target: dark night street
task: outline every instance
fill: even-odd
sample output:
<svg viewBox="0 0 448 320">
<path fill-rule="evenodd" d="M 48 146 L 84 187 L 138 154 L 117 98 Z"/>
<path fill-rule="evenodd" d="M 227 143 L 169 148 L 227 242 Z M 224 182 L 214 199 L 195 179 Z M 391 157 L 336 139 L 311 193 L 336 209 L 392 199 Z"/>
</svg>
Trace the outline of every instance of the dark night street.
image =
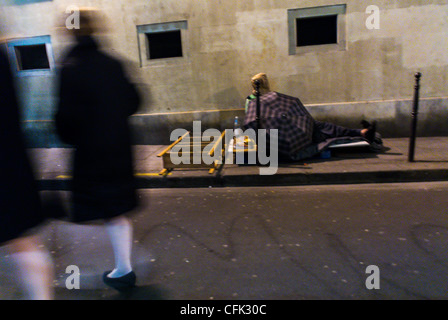
<svg viewBox="0 0 448 320">
<path fill-rule="evenodd" d="M 133 217 L 135 228 L 133 257 L 139 285 L 126 299 L 202 299 L 255 299 L 448 299 L 448 226 L 446 219 L 448 204 L 448 182 L 426 183 L 283 187 L 170 189 L 140 190 L 143 206 Z M 123 299 L 113 289 L 107 289 L 101 281 L 101 273 L 113 265 L 113 255 L 105 233 L 100 226 L 75 225 L 60 221 L 51 221 L 43 230 L 43 242 L 51 252 L 56 266 L 55 285 L 57 299 Z M 80 290 L 65 289 L 66 269 L 70 264 L 78 266 L 81 273 Z M 367 269 L 371 265 L 378 266 L 380 273 L 380 289 L 366 289 Z M 20 292 L 14 284 L 14 277 L 10 277 L 0 292 L 2 300 L 20 297 Z M 2 269 L 0 275 L 3 280 L 12 267 L 6 252 L 2 248 L 0 262 L 8 267 Z"/>
</svg>

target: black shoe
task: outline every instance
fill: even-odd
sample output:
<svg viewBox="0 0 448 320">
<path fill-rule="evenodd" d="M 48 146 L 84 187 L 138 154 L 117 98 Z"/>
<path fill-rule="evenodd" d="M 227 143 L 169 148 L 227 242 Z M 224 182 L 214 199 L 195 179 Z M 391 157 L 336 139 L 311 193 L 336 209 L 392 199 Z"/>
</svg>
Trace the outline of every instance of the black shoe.
<svg viewBox="0 0 448 320">
<path fill-rule="evenodd" d="M 368 121 L 364 120 L 363 121 L 362 119 L 361 124 L 363 128 L 364 129 L 368 129 L 371 125 Z"/>
<path fill-rule="evenodd" d="M 374 142 L 376 134 L 376 121 L 374 121 L 367 129 L 367 131 L 365 135 L 365 137 L 368 141 L 370 143 Z"/>
<path fill-rule="evenodd" d="M 110 287 L 111 287 L 119 291 L 124 291 L 132 288 L 135 287 L 136 280 L 136 276 L 134 272 L 132 271 L 125 275 L 120 277 L 114 278 L 108 277 L 108 274 L 112 273 L 111 272 L 111 271 L 106 271 L 103 275 L 103 282 Z"/>
</svg>

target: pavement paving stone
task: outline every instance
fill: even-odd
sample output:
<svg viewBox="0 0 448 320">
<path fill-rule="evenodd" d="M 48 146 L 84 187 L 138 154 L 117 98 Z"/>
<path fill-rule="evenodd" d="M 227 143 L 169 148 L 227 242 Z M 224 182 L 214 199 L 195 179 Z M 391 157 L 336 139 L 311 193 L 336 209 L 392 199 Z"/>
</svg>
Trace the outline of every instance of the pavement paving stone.
<svg viewBox="0 0 448 320">
<path fill-rule="evenodd" d="M 384 150 L 378 153 L 363 149 L 354 149 L 333 150 L 331 159 L 322 159 L 317 157 L 293 163 L 280 163 L 274 175 L 260 176 L 260 167 L 253 165 L 224 164 L 211 175 L 207 168 L 201 169 L 194 169 L 176 168 L 164 176 L 159 174 L 163 168 L 163 160 L 157 155 L 168 146 L 154 145 L 140 145 L 134 146 L 135 171 L 140 183 L 140 187 L 170 187 L 227 186 L 229 181 L 244 177 L 241 181 L 242 185 L 259 184 L 264 180 L 268 185 L 277 184 L 337 183 L 345 175 L 344 183 L 353 178 L 358 183 L 362 177 L 366 182 L 372 181 L 380 183 L 383 176 L 385 182 L 389 182 L 394 179 L 398 182 L 402 180 L 413 179 L 436 179 L 445 180 L 448 176 L 448 137 L 421 137 L 416 139 L 415 162 L 408 162 L 408 152 L 409 138 L 396 138 L 384 139 Z M 70 160 L 73 150 L 55 148 L 51 149 L 29 149 L 37 179 L 41 181 L 49 181 L 55 185 L 70 179 Z"/>
</svg>

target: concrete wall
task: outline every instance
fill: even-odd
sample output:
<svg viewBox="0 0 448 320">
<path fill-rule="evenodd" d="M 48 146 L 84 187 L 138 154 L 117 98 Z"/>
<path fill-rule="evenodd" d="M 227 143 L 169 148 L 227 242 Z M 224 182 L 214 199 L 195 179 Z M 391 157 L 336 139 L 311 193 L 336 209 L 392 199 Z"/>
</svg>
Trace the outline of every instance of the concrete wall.
<svg viewBox="0 0 448 320">
<path fill-rule="evenodd" d="M 419 128 L 419 135 L 448 135 L 448 80 L 448 0 L 430 1 L 409 0 L 373 1 L 380 9 L 380 29 L 368 30 L 365 24 L 367 18 L 366 7 L 370 2 L 354 0 L 339 1 L 323 0 L 245 0 L 241 1 L 179 0 L 103 0 L 91 1 L 55 0 L 31 4 L 2 6 L 0 18 L 4 37 L 25 37 L 51 34 L 54 53 L 57 62 L 68 43 L 54 27 L 64 21 L 64 11 L 69 5 L 94 6 L 103 9 L 108 18 L 107 50 L 128 60 L 130 73 L 145 96 L 145 102 L 138 114 L 132 117 L 138 143 L 167 143 L 172 129 L 191 126 L 192 120 L 203 120 L 204 127 L 231 128 L 231 119 L 237 114 L 242 115 L 245 97 L 250 93 L 250 77 L 259 72 L 267 72 L 274 90 L 299 97 L 317 119 L 336 122 L 342 125 L 357 126 L 361 118 L 378 119 L 383 136 L 401 136 L 409 134 L 415 71 L 423 74 L 421 90 L 421 109 Z M 346 3 L 344 19 L 345 45 L 341 48 L 316 48 L 294 55 L 289 55 L 288 9 L 333 5 Z M 182 31 L 184 57 L 149 61 L 145 61 L 141 66 L 137 26 L 174 21 L 188 21 L 188 28 Z M 52 85 L 41 88 L 39 76 L 22 82 L 24 109 L 46 109 L 27 112 L 26 124 L 35 145 L 52 145 L 56 141 L 47 134 L 51 127 L 50 119 L 35 118 L 35 114 L 51 115 L 57 97 L 45 98 L 52 95 Z M 42 99 L 38 106 L 31 99 Z"/>
</svg>

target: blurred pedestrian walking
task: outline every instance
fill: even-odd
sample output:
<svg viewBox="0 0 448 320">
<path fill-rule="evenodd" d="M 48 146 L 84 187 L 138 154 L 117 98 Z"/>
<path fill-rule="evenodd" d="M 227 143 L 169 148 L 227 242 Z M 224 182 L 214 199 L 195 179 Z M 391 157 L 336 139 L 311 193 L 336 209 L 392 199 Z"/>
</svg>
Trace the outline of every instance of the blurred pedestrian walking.
<svg viewBox="0 0 448 320">
<path fill-rule="evenodd" d="M 54 277 L 51 258 L 44 246 L 40 244 L 37 232 L 39 227 L 44 221 L 43 209 L 30 163 L 26 152 L 24 139 L 20 127 L 20 114 L 12 74 L 6 54 L 0 49 L 0 246 L 4 246 L 11 252 L 10 257 L 17 266 L 23 287 L 26 294 L 25 298 L 35 300 L 48 300 L 53 298 L 52 282 Z"/>
<path fill-rule="evenodd" d="M 82 223 L 104 222 L 113 247 L 115 259 L 115 269 L 104 272 L 103 281 L 108 285 L 118 290 L 134 287 L 136 279 L 131 263 L 131 256 L 133 237 L 133 227 L 131 221 L 127 215 L 137 207 L 138 203 L 133 168 L 133 161 L 130 129 L 127 118 L 137 111 L 140 101 L 139 95 L 134 85 L 129 81 L 119 60 L 102 51 L 96 36 L 103 28 L 101 13 L 93 9 L 80 9 L 80 29 L 66 30 L 72 34 L 76 43 L 64 58 L 60 74 L 59 105 L 55 116 L 57 132 L 64 142 L 74 146 L 75 150 L 73 165 L 72 196 L 72 205 L 71 218 L 73 222 Z"/>
</svg>

